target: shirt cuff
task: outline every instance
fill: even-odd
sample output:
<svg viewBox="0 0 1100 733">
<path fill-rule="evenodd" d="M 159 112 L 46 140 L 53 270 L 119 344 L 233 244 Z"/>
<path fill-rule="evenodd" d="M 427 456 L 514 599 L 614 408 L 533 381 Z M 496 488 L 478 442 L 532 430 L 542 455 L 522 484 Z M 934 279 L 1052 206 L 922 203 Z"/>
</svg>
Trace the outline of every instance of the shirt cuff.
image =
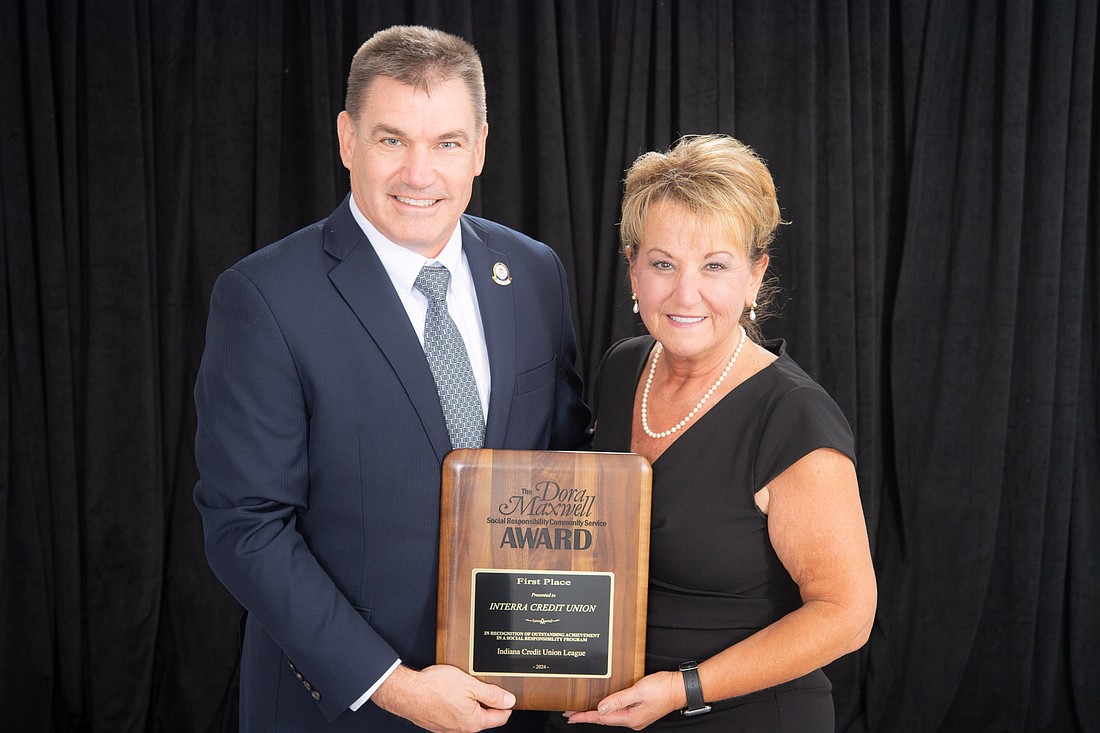
<svg viewBox="0 0 1100 733">
<path fill-rule="evenodd" d="M 350 710 L 357 711 L 373 694 L 378 688 L 396 669 L 401 663 L 401 659 L 397 659 L 389 669 L 356 701 L 350 706 Z"/>
</svg>

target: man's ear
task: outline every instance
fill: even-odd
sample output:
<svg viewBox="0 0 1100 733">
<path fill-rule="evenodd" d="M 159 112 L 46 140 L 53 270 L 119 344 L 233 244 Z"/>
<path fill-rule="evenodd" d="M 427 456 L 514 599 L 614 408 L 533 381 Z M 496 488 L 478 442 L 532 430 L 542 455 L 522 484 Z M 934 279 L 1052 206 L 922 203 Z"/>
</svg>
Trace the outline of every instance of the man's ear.
<svg viewBox="0 0 1100 733">
<path fill-rule="evenodd" d="M 337 121 L 337 125 L 340 153 L 341 158 L 344 166 L 350 170 L 352 164 L 354 149 L 357 138 L 357 133 L 354 121 L 351 116 L 347 111 L 342 111 L 338 116 Z"/>
<path fill-rule="evenodd" d="M 475 177 L 480 175 L 484 166 L 486 150 L 486 141 L 488 133 L 488 124 L 484 123 L 477 140 L 475 142 Z"/>
</svg>

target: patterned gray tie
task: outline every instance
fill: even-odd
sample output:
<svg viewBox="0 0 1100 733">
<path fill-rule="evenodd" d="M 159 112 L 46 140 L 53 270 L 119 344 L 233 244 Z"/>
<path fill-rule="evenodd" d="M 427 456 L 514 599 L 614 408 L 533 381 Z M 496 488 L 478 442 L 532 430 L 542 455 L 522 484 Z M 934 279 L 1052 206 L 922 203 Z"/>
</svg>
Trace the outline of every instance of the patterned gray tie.
<svg viewBox="0 0 1100 733">
<path fill-rule="evenodd" d="M 451 274 L 445 267 L 424 265 L 413 285 L 428 298 L 428 304 L 424 332 L 424 351 L 435 380 L 453 448 L 479 448 L 483 446 L 485 425 L 480 398 L 470 361 L 462 336 L 449 314 L 446 302 L 446 294 Z"/>
</svg>

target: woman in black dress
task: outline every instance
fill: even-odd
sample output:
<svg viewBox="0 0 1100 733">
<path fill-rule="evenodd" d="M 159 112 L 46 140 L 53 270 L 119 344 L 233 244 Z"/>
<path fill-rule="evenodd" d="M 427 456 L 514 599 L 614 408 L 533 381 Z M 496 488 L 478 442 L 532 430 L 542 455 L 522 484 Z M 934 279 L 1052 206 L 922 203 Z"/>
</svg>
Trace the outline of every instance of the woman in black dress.
<svg viewBox="0 0 1100 733">
<path fill-rule="evenodd" d="M 758 342 L 755 326 L 765 300 L 768 247 L 781 220 L 772 179 L 765 165 L 749 147 L 727 136 L 687 137 L 667 153 L 649 153 L 637 159 L 627 175 L 621 232 L 637 308 L 650 335 L 617 343 L 604 357 L 597 380 L 595 450 L 635 452 L 654 465 L 646 676 L 631 688 L 609 695 L 592 711 L 566 713 L 569 722 L 645 728 L 688 727 L 694 730 L 765 731 L 829 731 L 835 726 L 830 684 L 820 667 L 864 645 L 875 614 L 876 586 L 856 479 L 852 433 L 837 404 L 784 353 L 783 343 Z"/>
</svg>

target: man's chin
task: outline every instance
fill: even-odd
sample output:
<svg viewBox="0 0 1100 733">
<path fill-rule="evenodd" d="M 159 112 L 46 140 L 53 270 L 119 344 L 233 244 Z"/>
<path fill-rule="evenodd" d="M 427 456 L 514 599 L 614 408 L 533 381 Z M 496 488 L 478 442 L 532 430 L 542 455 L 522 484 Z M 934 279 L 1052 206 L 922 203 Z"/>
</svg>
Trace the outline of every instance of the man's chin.
<svg viewBox="0 0 1100 733">
<path fill-rule="evenodd" d="M 438 225 L 430 227 L 422 227 L 408 226 L 395 228 L 390 239 L 396 244 L 429 257 L 433 257 L 439 253 L 447 242 L 457 222 L 456 221 L 447 226 Z"/>
</svg>

